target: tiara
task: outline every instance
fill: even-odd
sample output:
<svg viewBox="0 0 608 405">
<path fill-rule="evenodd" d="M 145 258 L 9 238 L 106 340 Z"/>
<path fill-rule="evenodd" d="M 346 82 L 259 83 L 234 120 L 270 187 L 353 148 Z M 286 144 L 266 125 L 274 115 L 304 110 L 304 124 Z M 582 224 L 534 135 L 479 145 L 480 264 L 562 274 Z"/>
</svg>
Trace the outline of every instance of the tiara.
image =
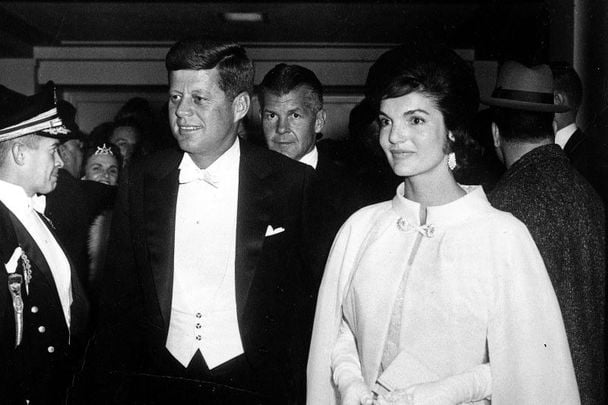
<svg viewBox="0 0 608 405">
<path fill-rule="evenodd" d="M 114 156 L 114 154 L 110 147 L 107 147 L 105 143 L 100 147 L 98 145 L 97 148 L 95 152 L 94 151 L 94 155 L 107 155 Z"/>
</svg>

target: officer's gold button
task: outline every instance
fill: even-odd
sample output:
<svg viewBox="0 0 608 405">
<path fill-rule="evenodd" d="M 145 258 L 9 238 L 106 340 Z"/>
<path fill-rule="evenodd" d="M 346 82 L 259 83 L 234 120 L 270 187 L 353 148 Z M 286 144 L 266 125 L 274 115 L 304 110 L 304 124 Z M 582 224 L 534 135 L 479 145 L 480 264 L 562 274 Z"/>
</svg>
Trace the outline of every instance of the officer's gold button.
<svg viewBox="0 0 608 405">
<path fill-rule="evenodd" d="M 49 346 L 47 349 L 48 352 L 50 353 L 54 353 L 55 349 L 53 346 Z"/>
<path fill-rule="evenodd" d="M 46 330 L 47 329 L 43 326 L 39 326 L 38 329 L 39 333 L 44 333 Z"/>
<path fill-rule="evenodd" d="M 39 309 L 38 308 L 37 306 L 32 306 L 31 308 L 31 312 L 33 313 L 37 313 Z"/>
</svg>

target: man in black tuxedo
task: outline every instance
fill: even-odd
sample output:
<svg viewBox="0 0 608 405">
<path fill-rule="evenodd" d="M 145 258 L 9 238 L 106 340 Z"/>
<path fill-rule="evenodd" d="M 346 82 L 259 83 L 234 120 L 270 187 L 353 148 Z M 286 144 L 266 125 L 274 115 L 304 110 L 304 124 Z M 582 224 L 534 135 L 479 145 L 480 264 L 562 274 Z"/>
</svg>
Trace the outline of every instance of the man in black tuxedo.
<svg viewBox="0 0 608 405">
<path fill-rule="evenodd" d="M 571 65 L 561 62 L 556 62 L 551 65 L 554 81 L 554 96 L 556 104 L 567 106 L 570 110 L 555 114 L 554 123 L 556 128 L 555 141 L 564 151 L 569 158 L 572 164 L 591 184 L 602 198 L 606 206 L 608 202 L 608 140 L 593 136 L 584 132 L 576 124 L 577 115 L 583 99 L 583 90 L 582 83 L 577 73 Z"/>
<path fill-rule="evenodd" d="M 59 168 L 64 165 L 57 151 L 60 140 L 69 137 L 69 131 L 58 117 L 53 84 L 47 84 L 43 92 L 30 97 L 9 91 L 3 92 L 0 105 L 0 256 L 4 267 L 0 271 L 0 401 L 4 404 L 63 404 L 73 375 L 85 345 L 88 304 L 74 266 L 57 236 L 53 225 L 44 215 L 45 195 L 56 187 Z"/>
<path fill-rule="evenodd" d="M 260 112 L 265 141 L 269 149 L 315 168 L 317 198 L 322 208 L 323 226 L 317 233 L 314 257 L 318 264 L 316 268 L 323 269 L 332 242 L 338 229 L 351 214 L 367 202 L 365 188 L 357 186 L 355 180 L 346 169 L 333 155 L 330 147 L 326 148 L 320 147 L 324 142 L 317 142 L 322 136 L 321 132 L 325 126 L 327 118 L 323 103 L 323 87 L 314 72 L 302 66 L 280 63 L 266 73 L 259 87 Z M 317 274 L 317 279 L 320 283 L 322 272 Z M 328 140 L 324 143 L 331 144 L 332 140 Z"/>
<path fill-rule="evenodd" d="M 306 334 L 300 331 L 310 329 L 311 268 L 307 263 L 309 226 L 314 213 L 308 199 L 314 172 L 304 165 L 252 145 L 237 137 L 238 124 L 248 111 L 255 70 L 244 49 L 237 44 L 193 39 L 177 42 L 165 57 L 169 75 L 169 114 L 171 128 L 181 150 L 168 150 L 152 155 L 133 165 L 120 187 L 113 220 L 100 323 L 75 400 L 84 392 L 94 393 L 85 402 L 128 403 L 282 404 L 303 403 L 307 349 Z"/>
</svg>

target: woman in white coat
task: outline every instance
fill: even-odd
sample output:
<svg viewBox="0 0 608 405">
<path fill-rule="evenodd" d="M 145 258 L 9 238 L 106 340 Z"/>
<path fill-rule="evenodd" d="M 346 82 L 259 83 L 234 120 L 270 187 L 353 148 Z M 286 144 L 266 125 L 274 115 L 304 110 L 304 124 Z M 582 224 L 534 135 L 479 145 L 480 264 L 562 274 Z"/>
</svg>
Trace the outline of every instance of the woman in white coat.
<svg viewBox="0 0 608 405">
<path fill-rule="evenodd" d="M 479 401 L 496 404 L 576 404 L 580 402 L 561 313 L 541 257 L 526 227 L 511 215 L 492 208 L 480 186 L 460 186 L 451 174 L 467 140 L 466 130 L 478 106 L 478 90 L 471 67 L 451 50 L 433 44 L 411 43 L 387 52 L 374 64 L 368 80 L 370 101 L 378 110 L 381 145 L 395 173 L 404 178 L 393 200 L 366 207 L 354 214 L 339 231 L 328 260 L 318 299 L 308 369 L 308 404 L 454 404 Z"/>
</svg>

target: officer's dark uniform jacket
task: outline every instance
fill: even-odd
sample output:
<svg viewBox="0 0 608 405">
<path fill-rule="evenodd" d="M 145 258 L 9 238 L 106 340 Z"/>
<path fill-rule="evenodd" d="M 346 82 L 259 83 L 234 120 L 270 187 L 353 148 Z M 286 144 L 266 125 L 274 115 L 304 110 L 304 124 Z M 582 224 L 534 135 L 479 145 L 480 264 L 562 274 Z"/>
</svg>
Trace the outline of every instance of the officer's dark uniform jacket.
<svg viewBox="0 0 608 405">
<path fill-rule="evenodd" d="M 0 404 L 59 404 L 64 403 L 67 391 L 71 383 L 73 374 L 78 365 L 85 344 L 88 313 L 88 302 L 71 262 L 71 284 L 73 301 L 70 310 L 71 326 L 69 332 L 65 319 L 60 300 L 50 269 L 40 249 L 22 224 L 4 205 L 0 202 L 0 257 L 2 264 L 0 271 Z M 31 280 L 27 294 L 24 281 L 21 288 L 24 306 L 23 311 L 23 331 L 21 343 L 16 347 L 16 330 L 12 296 L 8 287 L 8 273 L 4 265 L 19 245 L 24 251 L 31 265 Z M 24 276 L 24 259 L 18 259 L 16 273 Z M 48 228 L 53 232 L 52 226 L 47 223 Z"/>
</svg>

